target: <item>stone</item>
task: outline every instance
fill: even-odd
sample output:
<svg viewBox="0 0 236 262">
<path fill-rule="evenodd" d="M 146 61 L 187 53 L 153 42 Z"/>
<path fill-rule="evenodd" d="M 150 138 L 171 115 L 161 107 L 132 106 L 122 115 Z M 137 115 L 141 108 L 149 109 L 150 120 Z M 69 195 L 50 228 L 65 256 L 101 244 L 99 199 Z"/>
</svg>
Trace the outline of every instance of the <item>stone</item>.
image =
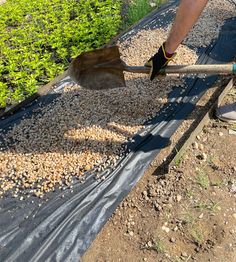
<svg viewBox="0 0 236 262">
<path fill-rule="evenodd" d="M 204 148 L 203 144 L 199 144 L 199 148 L 201 151 L 205 149 Z"/>
<path fill-rule="evenodd" d="M 178 226 L 177 226 L 172 230 L 177 231 L 178 231 Z"/>
<path fill-rule="evenodd" d="M 199 146 L 197 142 L 194 142 L 193 145 L 193 149 L 197 150 L 199 147 Z"/>
<path fill-rule="evenodd" d="M 175 243 L 176 241 L 177 240 L 173 237 L 171 237 L 170 242 Z"/>
<path fill-rule="evenodd" d="M 225 134 L 223 132 L 219 132 L 219 136 L 221 137 Z"/>
<path fill-rule="evenodd" d="M 147 191 L 143 191 L 142 193 L 144 197 L 147 197 L 148 194 Z"/>
<path fill-rule="evenodd" d="M 162 228 L 161 229 L 167 233 L 169 233 L 170 232 L 170 228 L 166 227 L 167 226 L 162 226 Z"/>
<path fill-rule="evenodd" d="M 177 195 L 176 199 L 178 203 L 179 202 L 180 202 L 182 198 L 182 196 L 181 195 Z"/>
<path fill-rule="evenodd" d="M 188 254 L 186 252 L 182 252 L 181 255 L 183 257 L 188 257 Z"/>
<path fill-rule="evenodd" d="M 132 238 L 134 236 L 134 232 L 133 231 L 129 231 L 129 234 Z"/>
<path fill-rule="evenodd" d="M 199 216 L 199 219 L 202 219 L 204 215 L 202 212 Z"/>
</svg>

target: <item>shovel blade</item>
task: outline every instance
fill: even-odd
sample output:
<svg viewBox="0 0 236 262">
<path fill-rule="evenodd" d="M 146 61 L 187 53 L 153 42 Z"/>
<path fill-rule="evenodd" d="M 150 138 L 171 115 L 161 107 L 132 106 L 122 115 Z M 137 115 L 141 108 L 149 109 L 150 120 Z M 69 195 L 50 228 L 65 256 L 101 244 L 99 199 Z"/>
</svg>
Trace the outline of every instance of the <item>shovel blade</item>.
<svg viewBox="0 0 236 262">
<path fill-rule="evenodd" d="M 76 84 L 77 83 L 84 88 L 98 90 L 120 87 L 125 86 L 125 82 L 123 70 L 122 65 L 122 60 L 120 59 L 120 55 L 119 50 L 117 46 L 113 46 L 111 47 L 105 48 L 94 50 L 96 51 L 85 52 L 76 57 L 71 63 L 68 70 L 68 74 Z"/>
</svg>

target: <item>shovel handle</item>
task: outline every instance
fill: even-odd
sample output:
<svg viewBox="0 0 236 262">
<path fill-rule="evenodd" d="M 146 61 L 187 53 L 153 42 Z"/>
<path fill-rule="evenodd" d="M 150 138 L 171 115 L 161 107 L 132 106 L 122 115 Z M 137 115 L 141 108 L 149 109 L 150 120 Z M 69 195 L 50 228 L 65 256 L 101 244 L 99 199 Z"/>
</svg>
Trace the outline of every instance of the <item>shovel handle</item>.
<svg viewBox="0 0 236 262">
<path fill-rule="evenodd" d="M 212 64 L 205 64 L 203 65 L 170 65 L 166 67 L 163 69 L 161 69 L 160 74 L 236 74 L 236 64 L 218 64 L 220 65 Z M 127 64 L 124 68 L 124 71 L 128 72 L 137 73 L 142 73 L 149 74 L 150 70 L 150 68 L 149 67 L 141 66 L 127 66 Z"/>
</svg>

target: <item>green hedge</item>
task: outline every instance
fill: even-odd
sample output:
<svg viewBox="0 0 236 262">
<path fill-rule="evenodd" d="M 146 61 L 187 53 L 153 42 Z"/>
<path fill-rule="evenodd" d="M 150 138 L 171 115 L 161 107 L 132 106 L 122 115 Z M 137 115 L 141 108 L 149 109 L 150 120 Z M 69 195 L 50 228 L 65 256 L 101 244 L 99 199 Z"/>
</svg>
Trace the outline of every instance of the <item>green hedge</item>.
<svg viewBox="0 0 236 262">
<path fill-rule="evenodd" d="M 27 96 L 36 92 L 37 88 L 53 79 L 57 75 L 65 70 L 72 58 L 83 52 L 99 47 L 109 41 L 117 32 L 121 24 L 121 18 L 120 13 L 121 1 L 113 0 L 7 0 L 7 2 L 0 7 L 0 108 L 23 100 Z"/>
</svg>

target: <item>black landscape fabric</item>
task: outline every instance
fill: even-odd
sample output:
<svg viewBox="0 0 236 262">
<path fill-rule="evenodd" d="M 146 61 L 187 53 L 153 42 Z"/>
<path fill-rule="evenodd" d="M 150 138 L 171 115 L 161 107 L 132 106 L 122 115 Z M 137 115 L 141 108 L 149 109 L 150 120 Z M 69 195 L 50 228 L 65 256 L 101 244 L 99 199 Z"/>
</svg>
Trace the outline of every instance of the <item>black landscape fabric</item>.
<svg viewBox="0 0 236 262">
<path fill-rule="evenodd" d="M 194 108 L 196 103 L 203 94 L 217 80 L 217 76 L 210 76 L 203 80 L 199 78 L 187 79 L 188 87 L 184 94 L 180 95 L 181 90 L 176 88 L 169 95 L 169 103 L 161 109 L 158 116 L 147 122 L 145 130 L 135 135 L 133 140 L 128 146 L 131 151 L 121 161 L 113 171 L 109 170 L 104 171 L 105 180 L 95 180 L 93 173 L 87 174 L 85 181 L 75 183 L 73 187 L 73 193 L 70 189 L 63 191 L 58 190 L 49 194 L 43 199 L 32 197 L 23 201 L 11 197 L 10 195 L 0 199 L 0 261 L 33 261 L 78 261 L 90 245 L 116 208 L 128 194 L 142 176 L 148 166 L 161 150 L 168 145 L 171 136 Z M 199 58 L 198 63 L 223 63 L 232 61 L 236 53 L 236 18 L 226 21 L 216 42 L 207 48 L 199 50 Z M 0 128 L 6 132 L 13 125 L 19 123 L 24 115 L 28 116 L 32 115 L 34 110 L 50 102 L 61 93 L 65 83 L 61 82 L 53 91 L 33 103 L 27 107 L 0 121 Z M 158 17 L 165 24 L 169 24 L 174 14 L 173 9 L 178 1 L 171 1 L 166 5 L 140 22 L 133 30 L 125 33 L 120 39 L 126 39 L 137 33 L 138 29 L 163 27 L 156 23 Z M 181 96 L 181 102 L 178 101 Z"/>
</svg>

